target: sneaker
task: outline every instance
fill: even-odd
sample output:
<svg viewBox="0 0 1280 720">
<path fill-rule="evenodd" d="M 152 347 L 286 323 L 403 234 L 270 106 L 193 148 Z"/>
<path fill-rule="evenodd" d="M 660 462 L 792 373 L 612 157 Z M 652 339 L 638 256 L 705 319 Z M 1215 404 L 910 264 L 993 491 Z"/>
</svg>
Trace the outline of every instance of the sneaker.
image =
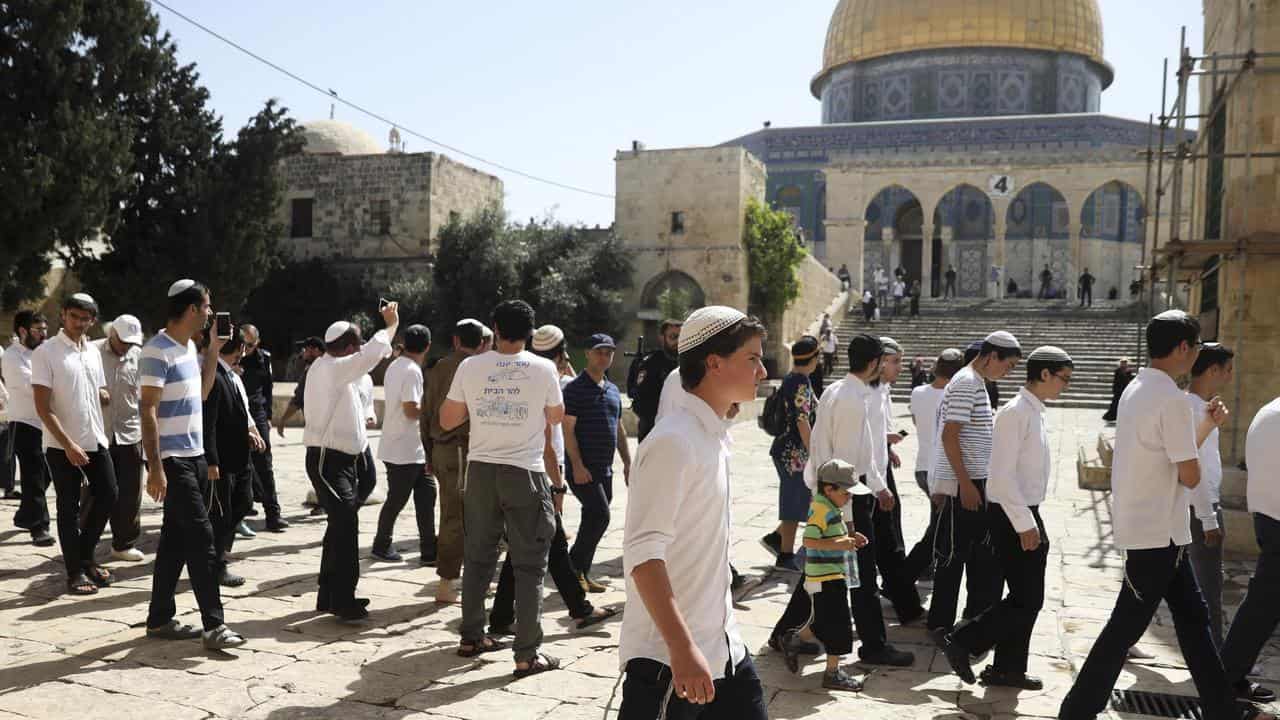
<svg viewBox="0 0 1280 720">
<path fill-rule="evenodd" d="M 375 548 L 371 551 L 371 555 L 375 558 L 387 562 L 398 563 L 403 561 L 403 557 L 390 545 L 385 548 Z"/>
<path fill-rule="evenodd" d="M 236 527 L 235 532 L 238 537 L 248 539 L 256 537 L 257 533 L 250 528 L 245 521 L 241 521 Z"/>
<path fill-rule="evenodd" d="M 798 573 L 802 572 L 802 567 L 799 559 L 794 553 L 784 553 L 777 556 L 775 565 L 775 569 L 787 572 Z"/>
<path fill-rule="evenodd" d="M 783 553 L 781 538 L 780 534 L 775 531 L 768 534 L 760 538 L 760 543 L 770 554 L 776 558 L 780 557 Z"/>
<path fill-rule="evenodd" d="M 840 691 L 859 692 L 863 691 L 863 683 L 849 675 L 843 668 L 837 667 L 835 670 L 824 672 L 822 686 L 825 689 Z"/>
<path fill-rule="evenodd" d="M 1234 689 L 1237 697 L 1241 699 L 1248 700 L 1257 703 L 1267 704 L 1275 701 L 1277 696 L 1275 692 L 1259 684 L 1246 680 L 1241 680 L 1235 684 Z"/>
<path fill-rule="evenodd" d="M 32 545 L 39 547 L 48 547 L 56 544 L 56 539 L 45 530 L 32 532 Z"/>
<path fill-rule="evenodd" d="M 878 651 L 865 652 L 859 648 L 859 662 L 866 665 L 872 665 L 892 667 L 908 667 L 914 664 L 915 657 L 913 653 L 899 650 L 891 645 L 886 645 Z"/>
<path fill-rule="evenodd" d="M 112 550 L 111 557 L 115 560 L 123 562 L 140 562 L 144 560 L 144 555 L 138 548 L 128 548 L 123 550 Z"/>
</svg>

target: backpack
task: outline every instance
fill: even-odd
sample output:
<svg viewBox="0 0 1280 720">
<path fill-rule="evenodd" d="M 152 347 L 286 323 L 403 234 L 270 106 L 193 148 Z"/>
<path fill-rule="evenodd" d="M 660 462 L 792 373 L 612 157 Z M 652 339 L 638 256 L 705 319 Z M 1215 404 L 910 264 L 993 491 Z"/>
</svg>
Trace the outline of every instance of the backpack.
<svg viewBox="0 0 1280 720">
<path fill-rule="evenodd" d="M 766 400 L 762 413 L 757 419 L 759 427 L 771 436 L 776 437 L 782 436 L 787 431 L 787 411 L 781 388 L 776 388 Z"/>
</svg>

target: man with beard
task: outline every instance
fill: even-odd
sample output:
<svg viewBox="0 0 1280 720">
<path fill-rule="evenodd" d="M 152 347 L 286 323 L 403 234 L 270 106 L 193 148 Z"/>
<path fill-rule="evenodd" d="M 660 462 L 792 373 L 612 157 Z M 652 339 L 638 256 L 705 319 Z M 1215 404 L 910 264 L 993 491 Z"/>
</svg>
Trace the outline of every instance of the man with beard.
<svg viewBox="0 0 1280 720">
<path fill-rule="evenodd" d="M 643 360 L 632 395 L 632 408 L 638 419 L 638 441 L 643 441 L 655 424 L 663 385 L 670 374 L 678 366 L 677 351 L 682 322 L 674 319 L 667 319 L 660 325 L 660 349 L 651 353 Z"/>
<path fill-rule="evenodd" d="M 50 480 L 49 471 L 43 457 L 42 438 L 43 427 L 35 408 L 31 380 L 31 355 L 46 339 L 49 324 L 43 314 L 25 309 L 14 316 L 14 330 L 18 341 L 10 346 L 3 358 L 3 373 L 10 397 L 7 414 L 10 421 L 9 440 L 9 455 L 20 471 L 22 491 L 19 508 L 14 517 L 14 525 L 31 533 L 33 545 L 43 547 L 52 546 L 56 541 L 49 533 L 50 522 L 46 494 Z"/>
</svg>

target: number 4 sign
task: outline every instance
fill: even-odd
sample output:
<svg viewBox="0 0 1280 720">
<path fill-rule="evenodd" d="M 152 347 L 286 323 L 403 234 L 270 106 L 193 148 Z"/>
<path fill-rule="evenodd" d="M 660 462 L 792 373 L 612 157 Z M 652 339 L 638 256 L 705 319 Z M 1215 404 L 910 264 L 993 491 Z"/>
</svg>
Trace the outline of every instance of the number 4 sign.
<svg viewBox="0 0 1280 720">
<path fill-rule="evenodd" d="M 1015 184 L 1014 179 L 1008 175 L 991 175 L 989 178 L 989 193 L 995 197 L 1007 197 L 1014 192 Z"/>
</svg>

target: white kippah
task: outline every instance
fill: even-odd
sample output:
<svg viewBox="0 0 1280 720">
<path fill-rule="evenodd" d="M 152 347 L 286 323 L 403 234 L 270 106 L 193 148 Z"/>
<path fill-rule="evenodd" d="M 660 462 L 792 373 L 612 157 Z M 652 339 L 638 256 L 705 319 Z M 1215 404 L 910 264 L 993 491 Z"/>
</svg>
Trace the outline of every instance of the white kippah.
<svg viewBox="0 0 1280 720">
<path fill-rule="evenodd" d="M 718 333 L 748 317 L 740 311 L 726 306 L 708 306 L 694 311 L 688 316 L 681 330 L 677 351 L 682 354 L 696 348 Z"/>
<path fill-rule="evenodd" d="M 1154 320 L 1171 321 L 1182 321 L 1188 318 L 1187 313 L 1181 310 L 1175 309 L 1170 309 L 1155 316 Z"/>
<path fill-rule="evenodd" d="M 348 332 L 352 326 L 350 322 L 346 321 L 336 321 L 329 326 L 324 335 L 324 341 L 327 343 L 332 343 Z"/>
<path fill-rule="evenodd" d="M 994 346 L 1006 349 L 1021 350 L 1021 347 L 1017 339 L 1010 333 L 1006 331 L 997 331 L 989 335 L 985 338 L 985 342 Z"/>
<path fill-rule="evenodd" d="M 883 347 L 883 354 L 888 355 L 902 355 L 903 353 L 901 346 L 897 341 L 890 337 L 885 336 L 880 338 L 880 341 Z"/>
<path fill-rule="evenodd" d="M 79 292 L 69 296 L 78 302 L 96 306 L 96 302 L 88 293 Z"/>
<path fill-rule="evenodd" d="M 537 329 L 534 333 L 532 339 L 532 349 L 536 351 L 549 351 L 561 344 L 564 339 L 564 332 L 557 326 L 548 324 Z"/>
<path fill-rule="evenodd" d="M 1061 362 L 1072 362 L 1071 358 L 1067 352 L 1060 348 L 1055 346 L 1042 346 L 1035 349 L 1028 358 L 1029 361 Z"/>
<path fill-rule="evenodd" d="M 173 283 L 169 288 L 167 295 L 169 297 L 173 297 L 193 287 L 197 283 L 193 280 L 189 279 L 182 279 Z"/>
</svg>

